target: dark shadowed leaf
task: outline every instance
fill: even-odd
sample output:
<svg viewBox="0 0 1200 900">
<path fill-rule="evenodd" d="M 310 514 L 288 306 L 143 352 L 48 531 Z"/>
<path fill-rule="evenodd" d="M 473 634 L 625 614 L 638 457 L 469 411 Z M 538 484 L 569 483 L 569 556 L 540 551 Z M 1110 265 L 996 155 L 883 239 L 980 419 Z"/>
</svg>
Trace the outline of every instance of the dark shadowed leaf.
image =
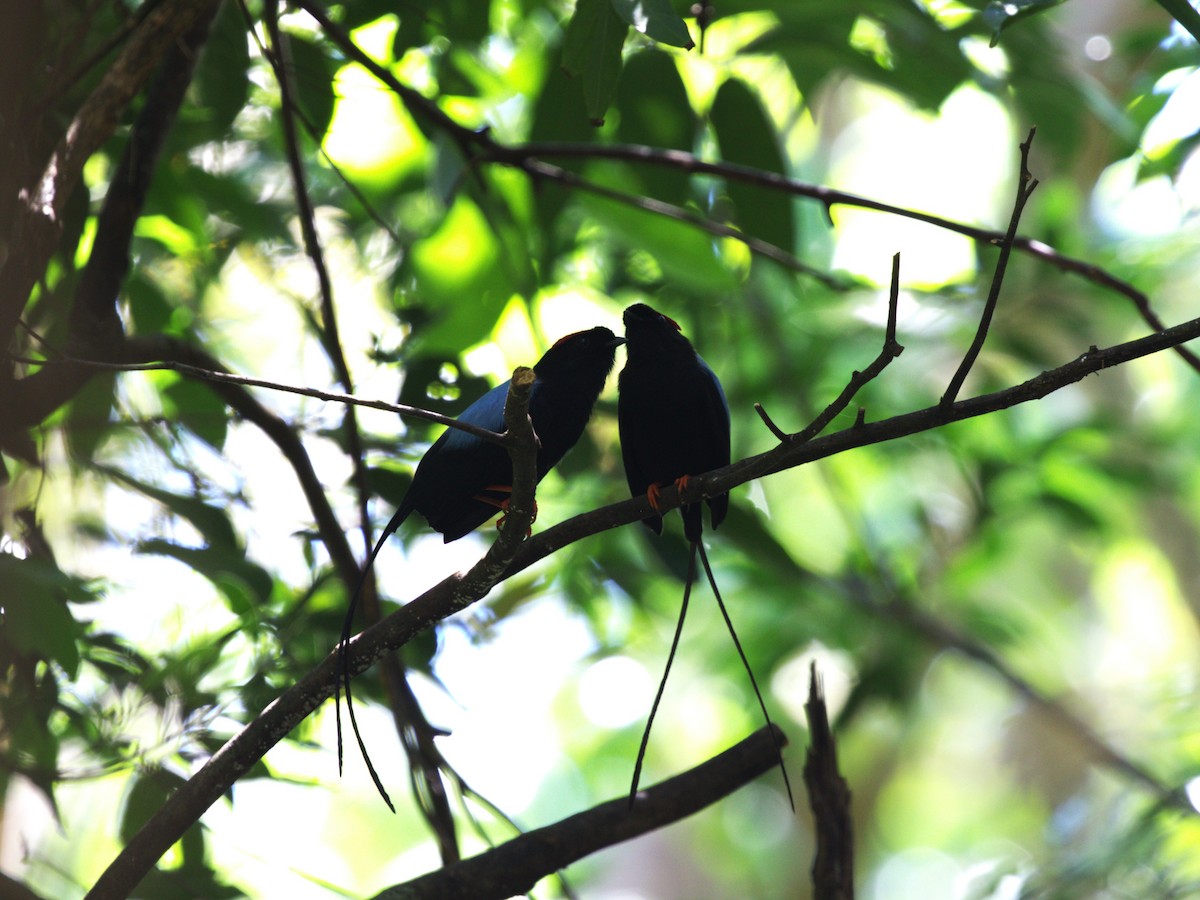
<svg viewBox="0 0 1200 900">
<path fill-rule="evenodd" d="M 658 42 L 690 50 L 694 45 L 686 23 L 675 11 L 667 0 L 610 0 L 620 18 L 637 31 Z"/>
<path fill-rule="evenodd" d="M 567 29 L 563 49 L 563 66 L 572 76 L 580 79 L 588 117 L 596 124 L 601 123 L 614 97 L 621 68 L 621 53 L 628 27 L 617 15 L 610 0 L 579 0 Z"/>
<path fill-rule="evenodd" d="M 775 128 L 763 108 L 758 95 L 738 79 L 728 79 L 718 91 L 710 115 L 723 158 L 727 161 L 773 173 L 786 174 L 784 161 Z M 724 187 L 736 209 L 736 223 L 744 232 L 758 237 L 788 252 L 795 249 L 795 229 L 793 215 L 793 199 L 781 192 L 768 190 L 730 178 Z"/>
</svg>

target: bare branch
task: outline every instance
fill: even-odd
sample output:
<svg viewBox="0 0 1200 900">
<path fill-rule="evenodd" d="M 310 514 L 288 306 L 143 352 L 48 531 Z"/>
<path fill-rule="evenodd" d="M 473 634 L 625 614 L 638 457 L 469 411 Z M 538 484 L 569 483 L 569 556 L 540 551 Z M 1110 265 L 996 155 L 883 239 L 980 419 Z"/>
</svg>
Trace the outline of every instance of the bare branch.
<svg viewBox="0 0 1200 900">
<path fill-rule="evenodd" d="M 290 385 L 284 383 L 238 375 L 204 365 L 193 365 L 177 359 L 159 358 L 149 349 L 153 346 L 179 346 L 169 341 L 165 344 L 157 344 L 155 338 L 139 338 L 127 343 L 123 355 L 130 360 L 154 358 L 154 362 L 129 362 L 119 363 L 62 356 L 55 359 L 38 359 L 10 356 L 9 360 L 26 365 L 39 366 L 71 365 L 92 367 L 98 369 L 123 372 L 154 371 L 173 371 L 210 382 L 247 387 L 256 387 L 304 396 L 320 400 L 354 405 L 393 413 L 403 417 L 420 419 L 458 429 L 492 443 L 505 444 L 504 435 L 423 408 L 372 400 L 366 400 L 346 394 Z M 211 366 L 220 366 L 216 360 L 205 355 Z"/>
<path fill-rule="evenodd" d="M 1111 746 L 1091 727 L 1070 710 L 1035 687 L 988 647 L 959 632 L 948 624 L 925 613 L 910 602 L 900 597 L 884 602 L 857 595 L 856 600 L 875 615 L 899 622 L 935 646 L 952 650 L 991 671 L 1027 702 L 1045 712 L 1079 740 L 1087 750 L 1091 759 L 1121 774 L 1154 794 L 1161 805 L 1194 815 L 1196 811 L 1184 791 L 1171 789 L 1142 766 Z"/>
<path fill-rule="evenodd" d="M 1031 129 L 1025 142 L 1020 145 L 1021 162 L 1016 195 L 1008 229 L 1000 246 L 1000 250 L 989 291 L 974 338 L 959 366 L 953 375 L 941 400 L 942 405 L 949 405 L 955 400 L 966 378 L 983 347 L 997 303 L 1022 212 L 1029 198 L 1039 183 L 1033 178 L 1028 168 L 1028 157 L 1036 129 Z"/>
<path fill-rule="evenodd" d="M 827 208 L 847 206 L 871 210 L 914 220 L 963 235 L 981 243 L 997 245 L 1005 238 L 1004 233 L 931 214 L 885 203 L 860 195 L 801 181 L 776 173 L 727 162 L 709 162 L 685 151 L 640 145 L 614 144 L 603 145 L 560 142 L 529 142 L 507 146 L 492 142 L 485 145 L 483 159 L 522 168 L 529 159 L 560 158 L 616 159 L 677 169 L 684 172 L 709 175 L 743 182 L 818 201 Z M 1124 296 L 1132 302 L 1143 319 L 1153 330 L 1162 331 L 1167 327 L 1152 308 L 1148 297 L 1134 286 L 1090 262 L 1062 254 L 1045 243 L 1032 238 L 1018 236 L 1013 241 L 1013 248 L 1041 260 L 1061 271 L 1073 274 Z M 1174 346 L 1173 350 L 1200 373 L 1200 358 L 1187 348 Z"/>
<path fill-rule="evenodd" d="M 779 761 L 777 746 L 786 746 L 786 737 L 774 726 L 764 727 L 735 746 L 691 770 L 640 792 L 634 809 L 630 811 L 626 797 L 618 798 L 543 828 L 526 833 L 490 851 L 380 893 L 375 900 L 436 900 L 469 897 L 481 900 L 505 898 L 530 891 L 540 879 L 592 853 L 676 822 L 714 803 L 771 769 Z"/>
<path fill-rule="evenodd" d="M 715 236 L 729 238 L 740 242 L 753 252 L 787 268 L 815 279 L 832 290 L 845 290 L 848 286 L 845 282 L 802 262 L 793 255 L 775 245 L 696 212 L 654 198 L 627 193 L 595 183 L 568 170 L 534 159 L 527 159 L 519 167 L 533 176 L 547 179 L 562 186 L 579 189 L 613 201 L 691 225 Z"/>
<path fill-rule="evenodd" d="M 33 286 L 43 271 L 61 232 L 64 208 L 80 179 L 85 162 L 113 132 L 132 99 L 139 94 L 169 47 L 203 15 L 212 15 L 219 0 L 162 0 L 134 29 L 101 80 L 75 114 L 43 168 L 37 182 L 23 190 L 19 210 L 23 238 L 19 253 L 14 251 L 0 268 L 0 342 L 7 346 Z"/>
<path fill-rule="evenodd" d="M 939 405 L 873 423 L 865 423 L 798 445 L 784 445 L 691 480 L 682 497 L 690 503 L 723 493 L 750 480 L 857 447 L 893 440 L 953 422 L 979 416 L 1044 396 L 1103 369 L 1170 348 L 1200 337 L 1200 319 L 1195 319 L 1168 330 L 1102 350 L 1094 348 L 1071 362 L 1003 391 L 956 402 L 947 407 Z M 98 881 L 89 897 L 121 897 L 131 891 L 156 861 L 211 804 L 221 797 L 255 762 L 334 692 L 339 673 L 336 650 L 292 688 L 288 689 L 218 751 L 146 824 Z M 509 557 L 510 542 L 519 539 L 518 528 L 507 528 L 482 560 L 467 573 L 450 576 L 353 640 L 347 667 L 353 676 L 439 621 L 462 610 L 484 596 L 497 583 L 581 538 L 646 518 L 652 511 L 644 495 L 571 518 L 519 544 Z M 664 493 L 661 505 L 677 505 L 680 499 Z"/>
<path fill-rule="evenodd" d="M 761 404 L 755 403 L 754 408 L 767 426 L 781 443 L 786 445 L 803 444 L 820 434 L 837 415 L 841 414 L 856 394 L 868 383 L 878 377 L 891 361 L 900 355 L 905 348 L 896 341 L 899 288 L 900 256 L 898 252 L 894 255 L 889 296 L 889 307 L 883 347 L 874 361 L 863 371 L 854 371 L 849 382 L 839 395 L 804 429 L 792 435 L 787 434 L 770 418 Z M 862 425 L 864 411 L 860 409 L 856 425 Z"/>
<path fill-rule="evenodd" d="M 810 691 L 805 707 L 809 727 L 810 741 L 804 768 L 804 778 L 814 819 L 817 847 L 813 868 L 814 895 L 821 900 L 854 900 L 854 864 L 853 819 L 850 806 L 850 788 L 838 770 L 836 746 L 829 723 L 822 683 L 814 661 L 810 668 Z"/>
<path fill-rule="evenodd" d="M 148 192 L 166 136 L 170 132 L 193 75 L 196 60 L 207 38 L 215 5 L 203 13 L 186 33 L 172 44 L 156 74 L 125 145 L 97 221 L 96 236 L 73 299 L 69 324 L 68 351 L 71 355 L 110 360 L 118 358 L 124 334 L 116 305 L 130 266 L 130 242 Z M 11 385 L 12 410 L 8 415 L 10 427 L 17 429 L 35 426 L 79 392 L 94 373 L 82 367 L 66 365 L 37 372 Z"/>
</svg>

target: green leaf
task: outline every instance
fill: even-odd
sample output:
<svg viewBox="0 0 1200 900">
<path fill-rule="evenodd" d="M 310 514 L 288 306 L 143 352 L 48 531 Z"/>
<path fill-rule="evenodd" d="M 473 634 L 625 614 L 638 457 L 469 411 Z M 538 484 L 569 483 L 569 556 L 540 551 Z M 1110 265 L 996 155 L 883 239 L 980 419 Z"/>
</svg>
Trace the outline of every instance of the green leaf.
<svg viewBox="0 0 1200 900">
<path fill-rule="evenodd" d="M 228 413 L 224 402 L 207 386 L 191 378 L 180 378 L 167 385 L 160 395 L 167 409 L 168 416 L 182 424 L 207 443 L 219 450 L 223 447 L 228 427 Z"/>
<path fill-rule="evenodd" d="M 331 120 L 335 102 L 333 87 L 335 74 L 339 65 L 327 55 L 326 45 L 313 43 L 295 34 L 289 34 L 293 68 L 295 96 L 298 105 L 314 128 L 318 138 L 325 134 Z"/>
<path fill-rule="evenodd" d="M 1191 4 L 1188 0 L 1155 0 L 1191 34 L 1194 39 L 1200 42 L 1200 13 Z"/>
<path fill-rule="evenodd" d="M 240 551 L 240 543 L 225 508 L 210 504 L 197 497 L 180 495 L 149 484 L 115 468 L 98 467 L 98 471 L 163 504 L 173 513 L 186 520 L 196 528 L 209 546 L 219 549 Z"/>
<path fill-rule="evenodd" d="M 227 549 L 201 548 L 186 547 L 159 539 L 150 539 L 136 544 L 137 552 L 171 557 L 187 565 L 211 582 L 226 600 L 229 607 L 235 614 L 245 617 L 269 599 L 274 583 L 266 571 L 243 557 L 235 555 Z"/>
<path fill-rule="evenodd" d="M 738 79 L 729 79 L 719 89 L 711 110 L 710 117 L 724 160 L 769 172 L 785 174 L 785 163 L 779 145 L 776 131 L 761 103 L 758 95 Z M 788 252 L 795 250 L 795 232 L 792 198 L 783 193 L 732 179 L 724 186 L 737 211 L 737 222 L 742 231 L 767 241 Z"/>
<path fill-rule="evenodd" d="M 658 42 L 690 50 L 695 46 L 685 22 L 672 8 L 668 0 L 611 0 L 612 6 L 620 18 L 639 32 Z"/>
<path fill-rule="evenodd" d="M 531 141 L 563 141 L 585 144 L 597 139 L 597 130 L 590 125 L 584 112 L 581 79 L 571 77 L 561 66 L 551 66 L 547 74 L 533 109 L 533 119 L 530 134 Z M 553 255 L 573 242 L 573 233 L 558 228 L 559 216 L 567 205 L 570 195 L 567 191 L 559 189 L 542 189 L 534 192 L 539 229 L 542 240 L 542 255 L 547 271 L 551 270 Z M 560 164 L 573 171 L 578 171 L 580 164 L 564 159 Z"/>
<path fill-rule="evenodd" d="M 984 22 L 992 30 L 991 46 L 996 46 L 1004 29 L 1021 20 L 1043 12 L 1062 3 L 1064 0 L 1002 0 L 992 0 L 983 11 L 981 15 Z M 1160 1 L 1166 7 L 1168 2 Z M 1181 1 L 1181 5 L 1186 5 Z"/>
<path fill-rule="evenodd" d="M 250 60 L 245 21 L 236 4 L 223 4 L 218 13 L 196 71 L 194 82 L 197 104 L 209 112 L 204 125 L 209 131 L 211 140 L 219 139 L 228 131 L 234 119 L 247 102 L 251 82 L 247 75 Z"/>
<path fill-rule="evenodd" d="M 83 463 L 91 461 L 110 429 L 110 416 L 116 379 L 114 374 L 101 373 L 90 379 L 68 408 L 65 423 L 65 430 L 69 448 L 76 461 Z"/>
<path fill-rule="evenodd" d="M 619 114 L 618 136 L 625 143 L 691 151 L 695 144 L 698 122 L 674 59 L 670 54 L 652 48 L 629 55 L 621 75 L 616 104 Z M 689 196 L 689 174 L 681 168 L 663 166 L 648 166 L 639 171 L 647 192 L 662 200 L 678 205 L 684 204 Z"/>
<path fill-rule="evenodd" d="M 7 642 L 21 654 L 55 662 L 73 679 L 78 673 L 80 655 L 77 643 L 84 635 L 84 627 L 72 615 L 67 602 L 68 593 L 80 590 L 79 583 L 45 561 L 32 558 L 20 559 L 6 553 L 0 555 L 0 584 L 4 584 L 0 623 L 0 642 Z"/>
<path fill-rule="evenodd" d="M 184 778 L 160 768 L 155 768 L 144 771 L 132 779 L 125 797 L 119 825 L 119 834 L 123 843 L 128 843 L 145 823 L 170 797 L 184 782 Z"/>
<path fill-rule="evenodd" d="M 580 202 L 614 240 L 632 251 L 648 253 L 659 263 L 667 280 L 679 289 L 705 293 L 718 293 L 734 290 L 738 280 L 718 255 L 716 238 L 692 225 L 639 209 L 626 204 L 591 194 L 580 196 Z M 620 165 L 597 164 L 588 168 L 588 174 L 593 180 L 625 191 L 636 190 Z"/>
<path fill-rule="evenodd" d="M 415 278 L 414 294 L 427 304 L 431 322 L 413 330 L 422 353 L 457 354 L 461 349 L 487 338 L 516 288 L 510 262 L 480 209 L 468 198 L 460 196 L 436 232 L 414 244 L 408 260 L 408 270 Z"/>
<path fill-rule="evenodd" d="M 579 0 L 565 36 L 563 51 L 563 67 L 572 75 L 581 78 L 586 111 L 593 124 L 600 125 L 615 95 L 622 62 L 621 54 L 628 26 L 620 20 L 609 0 Z"/>
</svg>

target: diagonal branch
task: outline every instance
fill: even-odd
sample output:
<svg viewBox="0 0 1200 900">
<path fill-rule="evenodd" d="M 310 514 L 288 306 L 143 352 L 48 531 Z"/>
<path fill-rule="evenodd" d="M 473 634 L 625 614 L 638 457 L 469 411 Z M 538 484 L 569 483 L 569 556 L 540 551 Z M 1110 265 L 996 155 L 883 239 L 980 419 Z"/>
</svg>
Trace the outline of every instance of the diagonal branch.
<svg viewBox="0 0 1200 900">
<path fill-rule="evenodd" d="M 636 807 L 630 812 L 626 798 L 617 798 L 543 828 L 526 833 L 488 852 L 379 893 L 374 900 L 452 900 L 465 897 L 481 900 L 506 898 L 531 891 L 539 880 L 592 853 L 676 822 L 714 803 L 773 768 L 779 761 L 778 747 L 787 745 L 786 736 L 775 726 L 765 727 L 701 765 L 640 792 Z"/>
<path fill-rule="evenodd" d="M 1161 805 L 1194 814 L 1195 810 L 1184 791 L 1170 789 L 1143 766 L 1120 752 L 1108 743 L 1088 724 L 1075 713 L 1041 691 L 1018 673 L 990 648 L 962 633 L 899 596 L 882 603 L 861 593 L 854 598 L 865 608 L 881 618 L 888 618 L 900 623 L 934 646 L 952 650 L 989 670 L 1027 702 L 1050 715 L 1085 746 L 1091 758 L 1145 788 L 1157 796 Z"/>
<path fill-rule="evenodd" d="M 966 378 L 983 347 L 997 303 L 1021 216 L 1029 198 L 1038 185 L 1037 179 L 1033 178 L 1028 167 L 1028 157 L 1036 129 L 1031 129 L 1024 143 L 1020 145 L 1020 171 L 1016 195 L 1008 229 L 1000 245 L 1000 251 L 995 267 L 992 281 L 974 338 L 959 366 L 953 375 L 941 400 L 942 405 L 949 405 L 955 400 Z"/>
<path fill-rule="evenodd" d="M 481 161 L 490 160 L 520 168 L 530 159 L 559 158 L 614 159 L 673 168 L 687 173 L 704 174 L 751 184 L 820 202 L 827 208 L 846 206 L 871 210 L 914 220 L 965 236 L 983 244 L 998 245 L 1004 238 L 1004 233 L 939 216 L 886 203 L 856 194 L 798 180 L 783 175 L 729 162 L 709 162 L 683 150 L 657 148 L 643 145 L 615 144 L 601 145 L 565 142 L 529 142 L 507 146 L 492 142 L 486 145 Z M 1061 271 L 1073 274 L 1125 297 L 1132 302 L 1145 323 L 1157 332 L 1167 327 L 1153 310 L 1148 297 L 1134 286 L 1091 262 L 1063 254 L 1043 242 L 1018 235 L 1013 241 L 1013 248 L 1040 260 Z M 1200 357 L 1185 347 L 1174 347 L 1174 351 L 1200 373 Z"/>
<path fill-rule="evenodd" d="M 89 900 L 127 897 L 179 837 L 272 747 L 336 691 L 343 669 L 337 648 L 317 666 L 273 702 L 208 760 L 140 829 L 87 893 Z M 439 615 L 424 619 L 418 631 L 465 608 L 485 596 L 510 567 L 532 520 L 533 487 L 536 482 L 536 441 L 527 413 L 534 372 L 521 368 L 514 373 L 505 410 L 506 426 L 513 437 L 508 446 L 514 467 L 510 519 L 484 557 L 467 572 L 450 576 L 432 590 L 440 596 Z M 344 669 L 356 676 L 385 654 L 402 646 L 408 638 L 381 649 L 371 641 L 364 653 L 364 635 L 380 633 L 380 629 L 395 618 L 394 614 L 350 642 Z M 257 402 L 237 389 L 226 400 L 245 415 L 247 409 L 263 417 L 259 424 L 292 452 L 303 454 L 303 448 L 285 423 L 279 422 L 285 434 L 277 434 L 270 414 L 255 409 Z M 329 549 L 337 564 L 344 556 L 352 568 L 357 564 L 339 530 Z M 315 509 L 329 510 L 318 481 L 316 485 L 319 499 L 309 498 Z M 308 496 L 315 473 L 301 481 Z M 218 385 L 214 389 L 225 396 L 231 389 Z"/>
<path fill-rule="evenodd" d="M 492 443 L 502 444 L 506 441 L 502 434 L 423 408 L 383 401 L 367 400 L 347 394 L 291 385 L 285 383 L 239 375 L 224 371 L 213 357 L 201 353 L 194 358 L 209 361 L 204 365 L 193 365 L 181 360 L 194 357 L 192 353 L 183 353 L 179 359 L 171 358 L 172 348 L 182 346 L 165 337 L 146 336 L 130 339 L 119 354 L 127 360 L 153 359 L 153 362 L 129 362 L 118 363 L 59 355 L 54 359 L 40 359 L 12 356 L 6 358 L 22 365 L 46 367 L 63 366 L 85 366 L 101 370 L 127 372 L 152 371 L 174 371 L 191 377 L 229 386 L 256 387 L 304 396 L 320 400 L 354 405 L 389 412 L 404 417 L 415 418 L 452 427 Z M 158 357 L 152 347 L 165 348 L 166 356 Z"/>
<path fill-rule="evenodd" d="M 903 352 L 904 348 L 896 339 L 899 289 L 900 253 L 893 255 L 887 322 L 883 345 L 878 355 L 866 369 L 853 372 L 850 380 L 838 396 L 806 427 L 795 434 L 788 435 L 775 423 L 759 402 L 754 405 L 756 411 L 781 444 L 792 445 L 803 444 L 820 434 L 849 404 L 855 395 L 868 383 L 878 377 L 889 364 Z"/>
<path fill-rule="evenodd" d="M 1200 337 L 1200 319 L 1194 319 L 1167 330 L 1104 349 L 1090 349 L 1072 361 L 1005 390 L 855 426 L 794 446 L 784 445 L 691 480 L 682 497 L 664 491 L 661 510 L 724 493 L 748 481 L 858 447 L 894 440 L 947 424 L 991 413 L 1048 395 L 1101 370 L 1171 348 Z M 88 896 L 92 898 L 126 897 L 164 852 L 265 753 L 335 692 L 340 672 L 337 651 L 283 693 L 226 744 L 174 794 L 114 860 Z M 355 675 L 436 623 L 481 599 L 494 585 L 584 537 L 643 519 L 652 512 L 645 497 L 636 497 L 579 515 L 521 542 L 525 522 L 515 518 L 481 560 L 466 574 L 458 573 L 447 578 L 353 639 L 347 669 Z M 522 501 L 514 484 L 514 504 L 520 509 Z M 1173 794 L 1156 781 L 1161 797 Z"/>
<path fill-rule="evenodd" d="M 999 244 L 1006 238 L 1003 233 L 815 184 L 807 183 L 779 174 L 729 162 L 708 162 L 686 151 L 637 145 L 560 142 L 529 142 L 507 145 L 495 141 L 487 129 L 475 130 L 462 125 L 441 110 L 436 103 L 396 79 L 388 69 L 372 59 L 311 0 L 298 0 L 297 5 L 311 15 L 348 57 L 366 68 L 383 84 L 394 91 L 421 126 L 438 128 L 457 144 L 465 159 L 473 163 L 493 162 L 532 172 L 545 165 L 544 157 L 624 160 L 673 168 L 687 173 L 704 174 L 758 185 L 768 189 L 817 200 L 830 210 L 835 205 L 853 206 L 923 222 L 987 244 Z M 1011 247 L 1129 298 L 1145 322 L 1157 332 L 1166 328 L 1143 292 L 1092 263 L 1062 254 L 1044 243 L 1032 238 L 1013 236 Z M 1200 358 L 1185 347 L 1172 348 L 1195 370 L 1200 373 Z M 567 182 L 568 171 L 550 165 L 539 173 L 542 177 Z M 837 280 L 822 276 L 832 288 L 840 286 Z"/>
</svg>

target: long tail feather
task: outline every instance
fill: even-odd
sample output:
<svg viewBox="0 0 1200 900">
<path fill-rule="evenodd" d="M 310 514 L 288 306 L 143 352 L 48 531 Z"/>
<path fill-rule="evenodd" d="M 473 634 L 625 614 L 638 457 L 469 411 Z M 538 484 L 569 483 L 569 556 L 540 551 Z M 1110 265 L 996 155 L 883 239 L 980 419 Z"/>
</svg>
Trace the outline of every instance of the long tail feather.
<svg viewBox="0 0 1200 900">
<path fill-rule="evenodd" d="M 699 547 L 699 553 L 707 578 L 716 598 L 720 610 L 744 668 L 747 673 L 764 718 L 768 726 L 773 725 L 749 662 L 744 652 L 718 588 L 715 577 L 702 542 L 698 541 L 693 544 L 693 566 L 694 562 L 695 548 Z M 795 813 L 795 803 L 785 764 L 782 755 L 782 747 L 779 742 L 776 729 L 771 728 L 772 737 L 779 755 L 779 765 L 793 814 Z"/>
<path fill-rule="evenodd" d="M 690 556 L 684 593 L 679 616 L 665 667 L 644 731 L 635 764 L 628 806 L 632 809 L 635 800 L 642 767 L 654 719 L 662 698 L 670 671 L 680 640 L 689 602 L 691 590 L 695 579 L 697 547 L 700 542 L 693 542 Z"/>
<path fill-rule="evenodd" d="M 396 511 L 378 539 L 363 568 L 344 617 L 341 639 L 338 645 L 338 679 L 335 688 L 335 713 L 339 775 L 342 774 L 344 757 L 341 713 L 340 708 L 341 690 L 344 686 L 348 717 L 363 759 L 376 788 L 390 809 L 395 813 L 395 808 L 371 760 L 358 726 L 353 706 L 348 654 L 348 648 L 354 617 L 359 599 L 375 560 L 387 539 L 397 530 L 412 510 L 402 504 Z"/>
</svg>

